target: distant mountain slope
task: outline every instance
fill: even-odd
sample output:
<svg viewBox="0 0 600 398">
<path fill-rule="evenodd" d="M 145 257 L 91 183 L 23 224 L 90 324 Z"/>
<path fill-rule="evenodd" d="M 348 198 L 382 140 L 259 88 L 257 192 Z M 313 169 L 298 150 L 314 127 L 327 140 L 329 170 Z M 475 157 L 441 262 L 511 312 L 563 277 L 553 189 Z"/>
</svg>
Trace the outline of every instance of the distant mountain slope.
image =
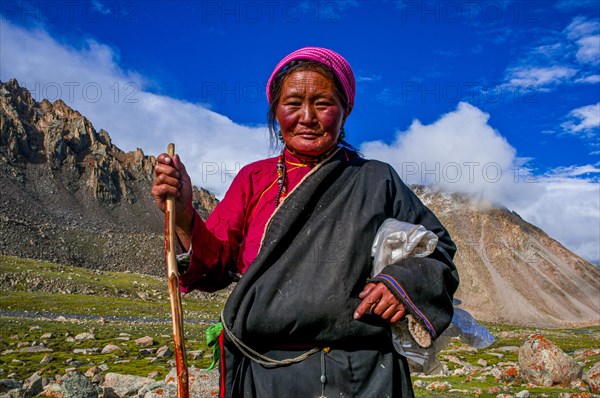
<svg viewBox="0 0 600 398">
<path fill-rule="evenodd" d="M 107 131 L 96 132 L 89 121 L 61 101 L 34 101 L 28 91 L 13 80 L 0 85 L 0 254 L 47 260 L 72 265 L 118 271 L 128 270 L 158 275 L 164 272 L 163 255 L 162 216 L 150 197 L 154 158 L 145 156 L 141 150 L 125 153 L 113 145 Z M 463 302 L 462 307 L 470 311 L 480 320 L 549 327 L 600 323 L 600 268 L 579 257 L 513 212 L 487 204 L 476 204 L 466 195 L 440 193 L 424 187 L 412 187 L 422 200 L 435 212 L 451 233 L 459 248 L 455 261 L 461 277 L 461 284 L 457 295 Z M 202 189 L 195 189 L 195 207 L 206 217 L 217 203 L 215 196 Z"/>
<path fill-rule="evenodd" d="M 154 158 L 146 156 L 140 149 L 126 154 L 112 144 L 108 133 L 103 130 L 97 132 L 86 118 L 60 100 L 53 103 L 45 100 L 37 104 L 26 89 L 19 87 L 15 79 L 5 83 L 0 83 L 0 184 L 2 191 L 0 202 L 0 253 L 47 260 L 85 267 L 161 274 L 164 268 L 163 261 L 162 215 L 154 204 L 150 194 L 153 177 Z M 217 202 L 214 196 L 203 190 L 197 190 L 195 196 L 201 214 L 207 216 Z"/>
<path fill-rule="evenodd" d="M 433 210 L 450 232 L 459 249 L 455 261 L 460 273 L 461 283 L 457 296 L 463 301 L 463 306 L 481 320 L 545 327 L 592 324 L 600 324 L 600 268 L 571 252 L 540 229 L 525 221 L 516 213 L 484 203 L 475 204 L 465 195 L 440 193 L 418 186 L 415 190 L 421 199 Z"/>
</svg>

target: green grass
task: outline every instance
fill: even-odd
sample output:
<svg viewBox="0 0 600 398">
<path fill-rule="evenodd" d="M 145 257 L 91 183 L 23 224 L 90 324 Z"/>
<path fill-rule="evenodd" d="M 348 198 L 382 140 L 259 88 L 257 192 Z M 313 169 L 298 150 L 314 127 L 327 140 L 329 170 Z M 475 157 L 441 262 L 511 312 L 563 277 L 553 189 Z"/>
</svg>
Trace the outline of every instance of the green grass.
<svg viewBox="0 0 600 398">
<path fill-rule="evenodd" d="M 50 312 L 55 313 L 78 314 L 106 316 L 124 316 L 170 318 L 170 306 L 168 302 L 159 303 L 147 302 L 142 300 L 73 294 L 62 294 L 31 292 L 20 292 L 0 291 L 0 308 L 4 310 L 34 313 Z M 214 320 L 218 319 L 215 305 L 210 305 L 208 309 L 203 303 L 183 298 L 182 304 L 185 319 Z"/>
<path fill-rule="evenodd" d="M 39 261 L 0 256 L 0 310 L 33 313 L 47 312 L 91 315 L 96 319 L 76 321 L 63 321 L 9 317 L 0 317 L 0 352 L 18 349 L 17 342 L 40 343 L 42 334 L 53 333 L 44 344 L 52 350 L 53 361 L 47 364 L 39 364 L 45 353 L 16 353 L 0 355 L 0 379 L 14 372 L 17 380 L 23 380 L 39 369 L 46 376 L 60 375 L 73 366 L 66 363 L 71 358 L 82 362 L 78 369 L 84 372 L 91 367 L 106 364 L 109 368 L 108 372 L 145 376 L 154 371 L 160 372 L 157 380 L 163 379 L 172 366 L 168 363 L 171 358 L 150 362 L 151 356 L 142 355 L 133 340 L 147 335 L 155 338 L 154 348 L 166 345 L 173 349 L 170 323 L 141 323 L 102 321 L 98 317 L 121 316 L 170 318 L 166 279 L 131 273 L 107 272 L 66 266 Z M 442 358 L 452 355 L 476 367 L 479 359 L 485 359 L 489 365 L 518 361 L 518 353 L 501 351 L 504 346 L 521 346 L 527 335 L 541 333 L 564 351 L 572 355 L 575 350 L 585 348 L 600 348 L 600 326 L 581 329 L 539 329 L 510 325 L 485 324 L 497 338 L 489 348 L 475 351 L 454 338 L 441 354 Z M 213 294 L 192 294 L 183 298 L 184 318 L 196 322 L 185 326 L 186 350 L 205 350 L 204 357 L 195 360 L 188 356 L 188 364 L 204 369 L 210 364 L 212 349 L 207 349 L 205 339 L 206 321 L 216 321 L 227 296 L 227 291 Z M 475 397 L 475 389 L 481 389 L 480 398 L 495 398 L 497 393 L 487 393 L 489 387 L 503 386 L 513 395 L 526 388 L 535 397 L 556 397 L 563 392 L 576 392 L 563 388 L 528 388 L 522 384 L 507 384 L 496 382 L 492 375 L 479 380 L 480 374 L 472 376 L 462 375 L 435 377 L 413 377 L 413 382 L 420 379 L 427 385 L 433 381 L 447 381 L 456 389 L 470 392 L 430 392 L 422 388 L 415 388 L 416 397 Z M 74 354 L 73 350 L 79 348 L 102 348 L 108 344 L 116 344 L 122 350 L 111 354 Z M 67 337 L 92 330 L 96 340 L 66 342 Z M 580 359 L 586 371 L 600 359 L 600 354 Z M 130 334 L 130 341 L 118 340 L 120 333 Z M 444 360 L 450 370 L 463 366 Z M 60 293 L 66 288 L 73 290 L 71 294 Z M 94 294 L 80 294 L 87 290 Z M 141 299 L 138 292 L 145 293 Z"/>
<path fill-rule="evenodd" d="M 43 375 L 48 376 L 60 375 L 73 366 L 66 363 L 67 359 L 75 359 L 85 363 L 76 368 L 84 372 L 91 367 L 105 363 L 109 368 L 109 372 L 147 376 L 150 372 L 159 371 L 161 380 L 172 367 L 167 363 L 171 358 L 163 359 L 151 364 L 148 357 L 140 354 L 140 347 L 136 346 L 134 340 L 147 335 L 153 337 L 155 342 L 153 349 L 166 345 L 173 349 L 170 324 L 154 324 L 100 323 L 96 321 L 76 322 L 63 322 L 3 317 L 0 321 L 0 353 L 10 349 L 17 350 L 17 342 L 40 342 L 43 334 L 52 333 L 52 338 L 46 339 L 48 348 L 53 349 L 51 353 L 16 353 L 0 356 L 0 369 L 4 370 L 0 378 L 5 378 L 8 373 L 16 373 L 16 379 L 23 380 L 36 371 L 42 370 Z M 188 365 L 206 369 L 211 361 L 212 348 L 207 350 L 204 332 L 207 326 L 203 325 L 185 325 L 186 350 L 205 350 L 205 357 L 195 360 L 188 354 Z M 115 344 L 123 350 L 108 354 L 74 354 L 73 349 L 94 348 L 101 349 L 108 344 Z M 66 334 L 72 336 L 93 330 L 96 340 L 67 342 Z M 40 364 L 41 359 L 47 354 L 51 355 L 55 360 L 47 364 Z M 117 339 L 122 332 L 131 335 L 129 342 Z M 22 365 L 13 363 L 14 359 L 22 361 Z M 130 360 L 126 363 L 114 363 L 122 360 Z M 39 329 L 29 330 L 33 327 L 39 327 Z"/>
</svg>

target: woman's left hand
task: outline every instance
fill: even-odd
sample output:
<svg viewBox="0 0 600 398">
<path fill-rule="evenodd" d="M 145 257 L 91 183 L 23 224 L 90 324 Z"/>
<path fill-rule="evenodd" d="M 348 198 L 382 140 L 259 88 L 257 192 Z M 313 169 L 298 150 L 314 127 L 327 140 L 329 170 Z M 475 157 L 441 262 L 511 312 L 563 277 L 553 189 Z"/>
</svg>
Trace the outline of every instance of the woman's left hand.
<svg viewBox="0 0 600 398">
<path fill-rule="evenodd" d="M 406 312 L 406 311 L 403 305 L 389 290 L 383 283 L 380 282 L 376 283 L 368 283 L 359 295 L 362 301 L 357 308 L 354 314 L 354 319 L 360 319 L 369 309 L 371 313 L 379 316 L 383 319 L 390 323 L 395 323 L 402 319 Z"/>
</svg>

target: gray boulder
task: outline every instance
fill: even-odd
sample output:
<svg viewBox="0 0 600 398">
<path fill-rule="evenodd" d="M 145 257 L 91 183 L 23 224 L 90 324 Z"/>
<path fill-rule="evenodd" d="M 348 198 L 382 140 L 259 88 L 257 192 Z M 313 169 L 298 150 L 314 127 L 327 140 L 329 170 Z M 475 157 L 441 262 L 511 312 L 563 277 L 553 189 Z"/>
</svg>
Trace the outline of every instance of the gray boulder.
<svg viewBox="0 0 600 398">
<path fill-rule="evenodd" d="M 530 335 L 519 349 L 518 359 L 522 377 L 532 384 L 548 387 L 558 384 L 564 386 L 568 386 L 571 381 L 581 377 L 582 373 L 582 368 L 578 363 L 550 341 L 541 335 Z"/>
<path fill-rule="evenodd" d="M 103 391 L 104 393 L 104 398 L 114 398 L 137 397 L 139 392 L 144 386 L 155 383 L 155 381 L 151 379 L 143 377 L 128 375 L 123 375 L 115 373 L 109 373 L 105 375 Z"/>
<path fill-rule="evenodd" d="M 98 391 L 94 385 L 85 375 L 77 371 L 69 372 L 64 375 L 54 382 L 49 384 L 44 391 L 44 395 L 49 398 L 98 398 Z"/>
<path fill-rule="evenodd" d="M 38 372 L 36 372 L 26 380 L 23 385 L 24 393 L 24 397 L 27 398 L 34 397 L 42 393 L 43 389 L 43 382 L 42 378 Z"/>
<path fill-rule="evenodd" d="M 592 393 L 600 393 L 600 362 L 596 362 L 592 367 L 586 374 L 585 380 L 588 384 L 589 388 Z"/>
</svg>

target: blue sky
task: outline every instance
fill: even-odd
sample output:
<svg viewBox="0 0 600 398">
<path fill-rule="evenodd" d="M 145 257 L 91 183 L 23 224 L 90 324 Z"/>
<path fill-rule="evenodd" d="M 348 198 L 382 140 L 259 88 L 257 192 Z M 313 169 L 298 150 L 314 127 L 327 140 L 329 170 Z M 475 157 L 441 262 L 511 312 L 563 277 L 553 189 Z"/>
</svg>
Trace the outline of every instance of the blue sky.
<svg viewBox="0 0 600 398">
<path fill-rule="evenodd" d="M 0 12 L 0 80 L 16 78 L 38 98 L 61 99 L 90 119 L 97 129 L 106 128 L 116 145 L 128 151 L 140 147 L 148 154 L 159 154 L 170 140 L 176 143 L 196 182 L 222 195 L 239 166 L 270 155 L 265 130 L 267 104 L 263 89 L 273 67 L 285 54 L 306 45 L 330 47 L 347 57 L 357 77 L 357 100 L 346 126 L 349 140 L 366 155 L 391 163 L 408 183 L 428 183 L 445 190 L 466 192 L 507 206 L 592 262 L 600 260 L 600 126 L 600 4 L 597 0 L 517 1 L 502 0 L 312 1 L 92 1 L 2 1 Z"/>
</svg>

